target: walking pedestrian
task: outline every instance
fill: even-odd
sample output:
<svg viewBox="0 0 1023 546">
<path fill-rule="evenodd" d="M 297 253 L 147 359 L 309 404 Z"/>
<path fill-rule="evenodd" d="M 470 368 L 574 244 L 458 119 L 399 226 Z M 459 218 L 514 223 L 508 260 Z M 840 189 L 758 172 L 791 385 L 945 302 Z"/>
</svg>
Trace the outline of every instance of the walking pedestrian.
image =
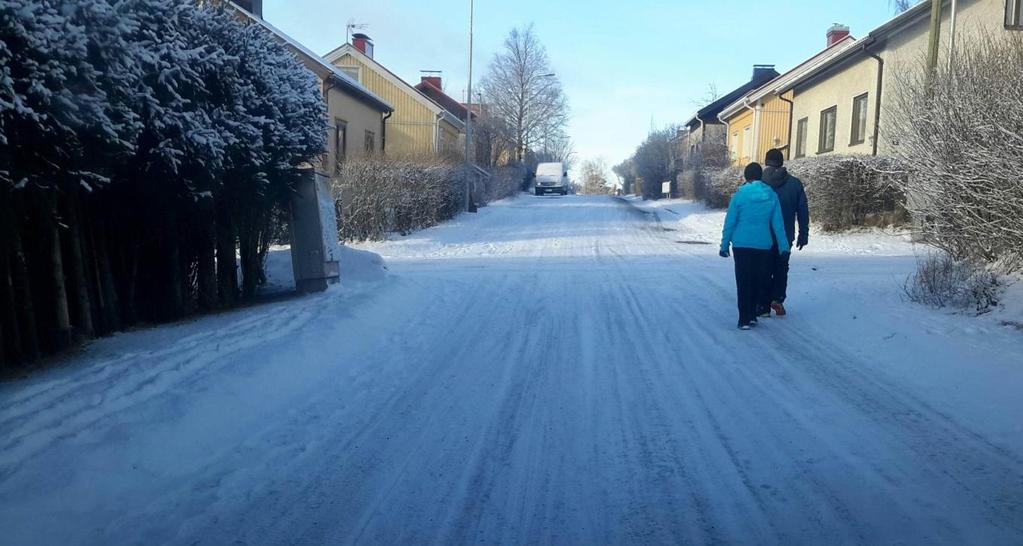
<svg viewBox="0 0 1023 546">
<path fill-rule="evenodd" d="M 794 244 L 801 251 L 808 243 L 809 212 L 804 186 L 799 179 L 789 174 L 784 164 L 784 155 L 779 149 L 771 149 L 766 153 L 763 179 L 766 184 L 773 188 L 779 199 L 787 243 L 790 247 Z M 771 258 L 771 290 L 759 304 L 758 316 L 770 316 L 771 309 L 779 316 L 784 316 L 788 313 L 784 306 L 787 295 L 787 288 L 791 254 L 774 252 Z M 795 229 L 797 218 L 799 231 L 797 237 Z"/>
<path fill-rule="evenodd" d="M 735 192 L 730 201 L 724 224 L 719 255 L 724 258 L 729 258 L 729 247 L 734 257 L 739 316 L 738 329 L 748 330 L 757 324 L 757 306 L 770 292 L 770 267 L 772 263 L 772 253 L 788 253 L 790 249 L 785 233 L 778 196 L 763 180 L 763 168 L 755 162 L 746 166 L 744 172 L 745 183 Z"/>
</svg>

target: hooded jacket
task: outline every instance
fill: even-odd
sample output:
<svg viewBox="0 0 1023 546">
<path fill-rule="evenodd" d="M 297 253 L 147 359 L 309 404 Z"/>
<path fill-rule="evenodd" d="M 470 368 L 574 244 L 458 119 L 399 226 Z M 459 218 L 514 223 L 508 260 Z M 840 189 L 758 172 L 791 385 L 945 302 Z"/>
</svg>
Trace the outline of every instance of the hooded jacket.
<svg viewBox="0 0 1023 546">
<path fill-rule="evenodd" d="M 740 187 L 731 198 L 723 229 L 721 247 L 721 251 L 727 251 L 730 243 L 733 247 L 768 250 L 773 247 L 775 238 L 779 240 L 779 253 L 789 252 L 791 246 L 785 238 L 781 209 L 778 197 L 771 187 L 760 181 L 753 181 Z"/>
<path fill-rule="evenodd" d="M 769 166 L 764 168 L 764 182 L 775 190 L 779 200 L 787 238 L 790 245 L 797 240 L 795 226 L 797 217 L 799 226 L 798 237 L 798 243 L 805 245 L 808 240 L 808 232 L 809 216 L 807 200 L 804 188 L 800 180 L 788 173 L 786 167 L 775 167 Z"/>
</svg>

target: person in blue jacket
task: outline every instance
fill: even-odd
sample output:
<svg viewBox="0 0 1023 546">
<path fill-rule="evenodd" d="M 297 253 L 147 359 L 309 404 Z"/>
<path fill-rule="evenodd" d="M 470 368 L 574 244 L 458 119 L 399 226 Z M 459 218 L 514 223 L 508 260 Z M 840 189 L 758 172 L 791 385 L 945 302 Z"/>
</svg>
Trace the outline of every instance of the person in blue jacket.
<svg viewBox="0 0 1023 546">
<path fill-rule="evenodd" d="M 748 330 L 757 323 L 758 306 L 770 295 L 771 269 L 773 262 L 772 252 L 777 240 L 777 253 L 786 254 L 791 250 L 784 226 L 779 198 L 774 190 L 762 181 L 763 168 L 755 162 L 745 166 L 744 177 L 746 181 L 731 198 L 724 224 L 719 255 L 724 258 L 729 258 L 729 246 L 734 257 L 739 315 L 738 328 Z"/>
</svg>

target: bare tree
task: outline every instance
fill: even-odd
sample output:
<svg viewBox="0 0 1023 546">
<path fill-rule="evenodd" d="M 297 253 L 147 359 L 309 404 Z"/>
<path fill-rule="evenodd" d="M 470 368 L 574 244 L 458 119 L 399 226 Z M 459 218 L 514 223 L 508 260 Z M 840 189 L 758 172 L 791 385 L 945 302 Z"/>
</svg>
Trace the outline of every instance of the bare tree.
<svg viewBox="0 0 1023 546">
<path fill-rule="evenodd" d="M 890 5 L 896 13 L 901 13 L 907 11 L 914 4 L 914 0 L 889 0 Z"/>
<path fill-rule="evenodd" d="M 603 158 L 587 159 L 582 163 L 581 170 L 582 193 L 587 194 L 608 194 L 612 189 L 606 175 L 607 167 L 606 163 Z"/>
<path fill-rule="evenodd" d="M 702 108 L 718 100 L 721 96 L 715 83 L 708 83 L 703 95 L 693 100 L 692 103 L 696 108 Z"/>
<path fill-rule="evenodd" d="M 502 121 L 508 128 L 514 148 L 513 155 L 520 162 L 528 149 L 542 149 L 545 143 L 549 154 L 554 145 L 565 138 L 564 133 L 569 113 L 567 101 L 557 76 L 551 73 L 551 67 L 545 48 L 539 41 L 531 25 L 523 29 L 513 29 L 505 40 L 503 49 L 495 55 L 481 84 L 488 101 L 489 113 Z"/>
</svg>

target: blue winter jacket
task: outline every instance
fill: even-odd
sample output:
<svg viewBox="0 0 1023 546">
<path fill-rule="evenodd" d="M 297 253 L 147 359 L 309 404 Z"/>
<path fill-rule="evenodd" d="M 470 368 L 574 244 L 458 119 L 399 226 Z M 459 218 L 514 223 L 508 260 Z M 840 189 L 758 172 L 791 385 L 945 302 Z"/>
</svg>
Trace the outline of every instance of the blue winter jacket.
<svg viewBox="0 0 1023 546">
<path fill-rule="evenodd" d="M 721 251 L 727 251 L 730 243 L 733 247 L 770 250 L 778 240 L 779 253 L 789 252 L 790 243 L 785 231 L 779 199 L 775 191 L 765 183 L 758 180 L 742 185 L 731 198 L 723 229 L 721 247 Z"/>
</svg>

